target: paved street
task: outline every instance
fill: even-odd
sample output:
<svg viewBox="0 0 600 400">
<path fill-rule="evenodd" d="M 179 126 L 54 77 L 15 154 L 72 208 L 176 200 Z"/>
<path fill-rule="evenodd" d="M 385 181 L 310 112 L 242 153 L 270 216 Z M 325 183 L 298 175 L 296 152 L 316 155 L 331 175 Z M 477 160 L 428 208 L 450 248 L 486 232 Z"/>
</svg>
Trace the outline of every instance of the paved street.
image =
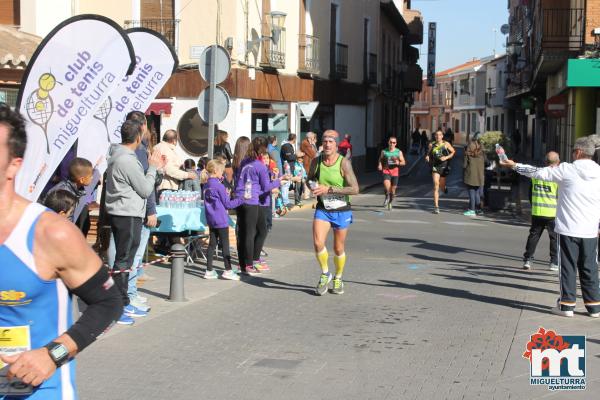
<svg viewBox="0 0 600 400">
<path fill-rule="evenodd" d="M 590 399 L 600 390 L 600 323 L 586 316 L 580 303 L 574 319 L 556 317 L 549 313 L 558 291 L 556 274 L 547 270 L 547 237 L 541 239 L 534 271 L 521 270 L 521 258 L 528 227 L 526 222 L 504 213 L 472 218 L 462 216 L 466 203 L 462 189 L 460 160 L 455 160 L 449 195 L 441 198 L 442 215 L 433 215 L 428 172 L 419 165 L 409 178 L 404 178 L 392 211 L 381 211 L 382 191 L 378 186 L 354 198 L 355 220 L 348 238 L 345 295 L 313 296 L 319 272 L 312 250 L 311 235 L 312 210 L 308 206 L 276 221 L 267 245 L 273 271 L 260 277 L 245 279 L 241 282 L 201 280 L 201 267 L 186 270 L 186 303 L 170 303 L 164 300 L 169 290 L 167 266 L 150 266 L 149 273 L 159 278 L 141 288 L 154 307 L 150 316 L 131 327 L 117 327 L 78 358 L 78 382 L 81 399 L 345 399 L 517 399 L 550 398 Z M 521 357 L 528 339 L 541 326 L 561 334 L 587 334 L 587 365 L 588 387 L 585 392 L 551 392 L 545 387 L 530 387 L 528 361 Z"/>
</svg>

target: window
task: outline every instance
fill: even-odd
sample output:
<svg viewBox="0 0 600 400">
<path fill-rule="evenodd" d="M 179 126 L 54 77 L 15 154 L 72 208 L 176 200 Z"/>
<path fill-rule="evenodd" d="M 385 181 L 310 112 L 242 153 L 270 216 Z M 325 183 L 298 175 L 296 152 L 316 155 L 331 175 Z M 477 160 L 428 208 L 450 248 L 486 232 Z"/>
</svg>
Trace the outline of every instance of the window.
<svg viewBox="0 0 600 400">
<path fill-rule="evenodd" d="M 500 131 L 504 132 L 504 114 L 501 114 L 500 119 Z"/>
<path fill-rule="evenodd" d="M 494 131 L 497 131 L 499 127 L 498 122 L 498 115 L 494 115 L 493 118 L 493 127 Z"/>
<path fill-rule="evenodd" d="M 468 79 L 467 79 L 460 80 L 460 84 L 459 82 L 460 88 L 460 94 L 470 94 L 469 89 L 469 81 Z"/>
<path fill-rule="evenodd" d="M 486 119 L 486 130 L 488 131 L 492 130 L 490 128 L 490 118 L 489 115 Z"/>
<path fill-rule="evenodd" d="M 465 132 L 466 130 L 466 115 L 465 113 L 461 113 L 461 132 Z"/>
</svg>

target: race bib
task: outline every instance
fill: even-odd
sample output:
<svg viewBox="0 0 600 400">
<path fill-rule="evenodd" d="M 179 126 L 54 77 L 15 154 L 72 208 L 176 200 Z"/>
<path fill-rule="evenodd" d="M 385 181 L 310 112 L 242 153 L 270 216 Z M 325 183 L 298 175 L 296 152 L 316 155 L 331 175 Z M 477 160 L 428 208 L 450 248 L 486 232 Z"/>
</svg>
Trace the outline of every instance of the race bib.
<svg viewBox="0 0 600 400">
<path fill-rule="evenodd" d="M 325 209 L 328 210 L 334 210 L 346 207 L 347 206 L 346 197 L 345 195 L 338 195 L 333 194 L 329 195 L 324 195 L 322 198 L 323 204 Z"/>
<path fill-rule="evenodd" d="M 31 349 L 30 332 L 29 326 L 15 326 L 11 327 L 0 327 L 0 354 L 9 355 L 14 355 Z M 9 395 L 26 395 L 32 393 L 32 386 L 23 383 L 16 379 L 9 381 L 6 376 L 9 367 L 0 360 L 0 396 Z"/>
<path fill-rule="evenodd" d="M 0 354 L 10 355 L 14 355 L 31 349 L 30 338 L 30 330 L 29 326 L 15 326 L 13 327 L 0 327 Z M 0 361 L 0 369 L 7 365 Z"/>
</svg>

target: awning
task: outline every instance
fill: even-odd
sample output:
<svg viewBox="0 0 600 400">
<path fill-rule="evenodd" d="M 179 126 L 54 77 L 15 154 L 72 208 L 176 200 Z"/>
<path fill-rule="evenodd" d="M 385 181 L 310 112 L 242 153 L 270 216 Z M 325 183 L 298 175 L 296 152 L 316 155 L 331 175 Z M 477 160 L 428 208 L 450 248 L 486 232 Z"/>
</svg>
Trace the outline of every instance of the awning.
<svg viewBox="0 0 600 400">
<path fill-rule="evenodd" d="M 600 87 L 600 59 L 568 59 L 567 76 L 567 87 Z"/>
<path fill-rule="evenodd" d="M 145 115 L 149 115 L 153 113 L 157 115 L 163 114 L 171 114 L 172 108 L 172 103 L 170 102 L 155 102 L 150 105 L 146 111 Z"/>
</svg>

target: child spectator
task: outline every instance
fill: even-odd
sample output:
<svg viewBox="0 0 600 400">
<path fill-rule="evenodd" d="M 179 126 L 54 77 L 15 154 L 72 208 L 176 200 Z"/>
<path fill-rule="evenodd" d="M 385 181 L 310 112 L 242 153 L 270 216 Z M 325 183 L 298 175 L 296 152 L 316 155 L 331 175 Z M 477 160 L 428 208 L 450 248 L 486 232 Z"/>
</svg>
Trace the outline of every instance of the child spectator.
<svg viewBox="0 0 600 400">
<path fill-rule="evenodd" d="M 74 210 L 69 219 L 71 221 L 75 223 L 86 237 L 90 227 L 88 204 L 85 203 L 85 197 L 93 192 L 92 182 L 94 173 L 94 169 L 92 163 L 86 159 L 77 157 L 71 161 L 69 168 L 69 175 L 68 179 L 61 181 L 48 192 L 47 196 L 51 193 L 58 190 L 65 190 L 77 197 L 77 203 Z"/>
<path fill-rule="evenodd" d="M 239 207 L 245 200 L 241 197 L 231 200 L 226 193 L 225 188 L 221 182 L 225 168 L 225 164 L 219 161 L 212 160 L 207 163 L 206 170 L 208 174 L 208 179 L 204 187 L 204 201 L 207 223 L 210 230 L 210 236 L 207 254 L 207 265 L 204 279 L 217 279 L 218 275 L 213 269 L 213 259 L 217 244 L 217 240 L 220 240 L 222 251 L 224 261 L 225 269 L 221 276 L 223 279 L 234 280 L 240 280 L 239 275 L 231 269 L 231 258 L 229 250 L 229 237 L 228 216 L 227 209 L 231 209 Z"/>
<path fill-rule="evenodd" d="M 68 219 L 71 217 L 75 209 L 78 200 L 77 196 L 66 190 L 55 190 L 47 194 L 44 201 L 44 206 L 63 216 Z"/>
<path fill-rule="evenodd" d="M 198 192 L 201 190 L 200 185 L 200 180 L 196 172 L 196 162 L 192 159 L 186 159 L 183 164 L 183 169 L 187 172 L 192 172 L 196 174 L 196 177 L 193 179 L 186 179 L 182 181 L 180 188 L 181 190 Z"/>
<path fill-rule="evenodd" d="M 302 196 L 304 192 L 304 188 L 307 175 L 306 171 L 303 164 L 303 158 L 304 154 L 298 151 L 296 161 L 292 168 L 292 174 L 293 176 L 292 181 L 294 184 L 294 188 L 295 206 L 302 206 Z"/>
</svg>

